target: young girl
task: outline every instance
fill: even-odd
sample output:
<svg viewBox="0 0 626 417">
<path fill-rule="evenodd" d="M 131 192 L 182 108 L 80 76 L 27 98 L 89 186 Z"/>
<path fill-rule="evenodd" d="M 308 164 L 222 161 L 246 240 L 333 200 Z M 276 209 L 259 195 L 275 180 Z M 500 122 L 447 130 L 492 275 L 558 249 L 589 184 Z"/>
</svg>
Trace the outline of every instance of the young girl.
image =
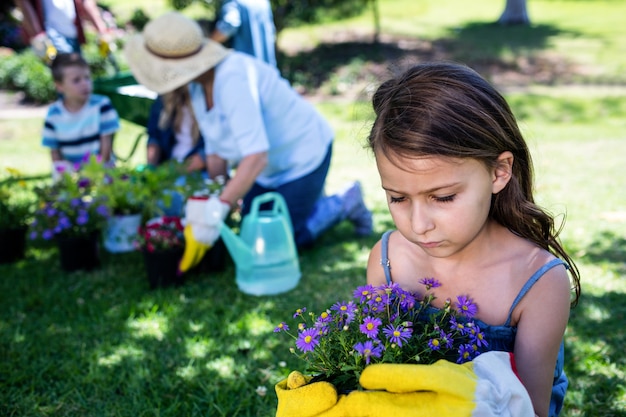
<svg viewBox="0 0 626 417">
<path fill-rule="evenodd" d="M 402 75 L 383 83 L 374 95 L 373 102 L 376 118 L 369 137 L 391 214 L 398 231 L 386 232 L 371 251 L 367 271 L 368 284 L 378 285 L 393 282 L 408 290 L 423 294 L 427 289 L 420 279 L 434 277 L 443 285 L 433 289 L 435 307 L 442 307 L 447 299 L 453 300 L 462 295 L 471 297 L 479 308 L 476 317 L 488 338 L 489 349 L 514 352 L 519 376 L 530 394 L 537 417 L 556 416 L 560 412 L 568 381 L 563 371 L 563 337 L 568 319 L 570 304 L 575 305 L 581 292 L 577 268 L 557 239 L 553 217 L 535 204 L 533 194 L 533 173 L 530 155 L 510 108 L 502 96 L 476 72 L 464 66 L 448 63 L 429 63 L 415 66 Z M 573 280 L 574 297 L 572 301 L 568 267 Z"/>
</svg>

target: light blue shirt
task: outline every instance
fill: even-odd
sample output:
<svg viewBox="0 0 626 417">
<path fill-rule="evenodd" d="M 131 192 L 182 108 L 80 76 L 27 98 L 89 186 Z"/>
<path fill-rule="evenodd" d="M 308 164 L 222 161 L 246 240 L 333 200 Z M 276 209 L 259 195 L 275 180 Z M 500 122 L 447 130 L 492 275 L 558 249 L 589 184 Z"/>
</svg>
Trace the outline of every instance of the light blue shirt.
<svg viewBox="0 0 626 417">
<path fill-rule="evenodd" d="M 310 103 L 300 96 L 279 73 L 277 69 L 245 54 L 234 51 L 215 67 L 215 75 L 213 89 L 213 109 L 207 110 L 203 87 L 195 82 L 190 84 L 191 101 L 201 133 L 205 140 L 206 155 L 216 154 L 229 162 L 231 167 L 235 166 L 246 156 L 262 152 L 268 152 L 268 164 L 256 180 L 262 186 L 274 188 L 309 174 L 322 163 L 334 134 L 329 124 Z"/>
<path fill-rule="evenodd" d="M 225 3 L 220 11 L 220 17 L 216 24 L 216 28 L 231 39 L 231 47 L 237 51 L 243 52 L 256 57 L 271 65 L 276 66 L 275 44 L 276 40 L 275 28 L 271 6 L 269 0 L 230 0 Z"/>
<path fill-rule="evenodd" d="M 113 134 L 120 129 L 119 116 L 108 97 L 100 95 L 92 94 L 81 110 L 74 112 L 69 112 L 65 107 L 61 98 L 50 105 L 44 123 L 42 138 L 42 146 L 60 150 L 62 157 L 71 162 L 79 162 L 87 154 L 100 154 L 100 136 Z"/>
</svg>

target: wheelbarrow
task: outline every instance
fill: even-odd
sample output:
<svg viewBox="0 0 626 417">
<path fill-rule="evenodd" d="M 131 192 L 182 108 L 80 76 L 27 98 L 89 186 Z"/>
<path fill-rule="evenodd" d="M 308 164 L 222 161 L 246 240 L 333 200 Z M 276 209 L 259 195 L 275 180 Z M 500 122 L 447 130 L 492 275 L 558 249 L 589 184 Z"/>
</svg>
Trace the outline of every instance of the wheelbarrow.
<svg viewBox="0 0 626 417">
<path fill-rule="evenodd" d="M 137 82 L 131 72 L 116 72 L 114 76 L 95 79 L 93 83 L 93 89 L 94 93 L 107 96 L 118 113 L 120 118 L 136 124 L 144 128 L 147 127 L 151 106 L 158 95 Z M 128 157 L 123 158 L 116 154 L 117 159 L 123 162 L 128 161 L 134 154 L 141 139 L 146 134 L 145 130 L 136 137 Z"/>
</svg>

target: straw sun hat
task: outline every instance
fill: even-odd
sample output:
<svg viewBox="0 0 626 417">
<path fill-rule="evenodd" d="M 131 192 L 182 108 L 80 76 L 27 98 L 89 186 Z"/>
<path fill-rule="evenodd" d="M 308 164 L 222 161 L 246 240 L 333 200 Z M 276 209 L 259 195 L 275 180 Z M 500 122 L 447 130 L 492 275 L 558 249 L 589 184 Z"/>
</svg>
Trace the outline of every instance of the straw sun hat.
<svg viewBox="0 0 626 417">
<path fill-rule="evenodd" d="M 132 36 L 128 41 L 124 49 L 124 54 L 134 76 L 138 82 L 159 94 L 166 93 L 186 84 L 216 65 L 228 55 L 231 50 L 224 47 L 219 43 L 204 37 L 202 30 L 196 22 L 177 12 L 169 12 L 149 22 L 145 27 L 143 33 Z"/>
</svg>

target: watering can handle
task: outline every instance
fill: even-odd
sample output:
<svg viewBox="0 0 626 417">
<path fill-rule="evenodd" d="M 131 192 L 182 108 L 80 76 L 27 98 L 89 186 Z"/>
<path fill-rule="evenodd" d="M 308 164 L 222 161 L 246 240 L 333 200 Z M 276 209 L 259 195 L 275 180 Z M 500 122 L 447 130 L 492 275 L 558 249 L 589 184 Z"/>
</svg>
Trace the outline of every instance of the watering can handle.
<svg viewBox="0 0 626 417">
<path fill-rule="evenodd" d="M 253 218 L 258 218 L 259 209 L 261 205 L 269 202 L 273 202 L 271 214 L 273 215 L 282 214 L 286 217 L 291 228 L 293 229 L 293 227 L 287 205 L 282 195 L 276 192 L 268 192 L 255 197 L 252 202 L 251 209 L 249 215 Z"/>
</svg>

